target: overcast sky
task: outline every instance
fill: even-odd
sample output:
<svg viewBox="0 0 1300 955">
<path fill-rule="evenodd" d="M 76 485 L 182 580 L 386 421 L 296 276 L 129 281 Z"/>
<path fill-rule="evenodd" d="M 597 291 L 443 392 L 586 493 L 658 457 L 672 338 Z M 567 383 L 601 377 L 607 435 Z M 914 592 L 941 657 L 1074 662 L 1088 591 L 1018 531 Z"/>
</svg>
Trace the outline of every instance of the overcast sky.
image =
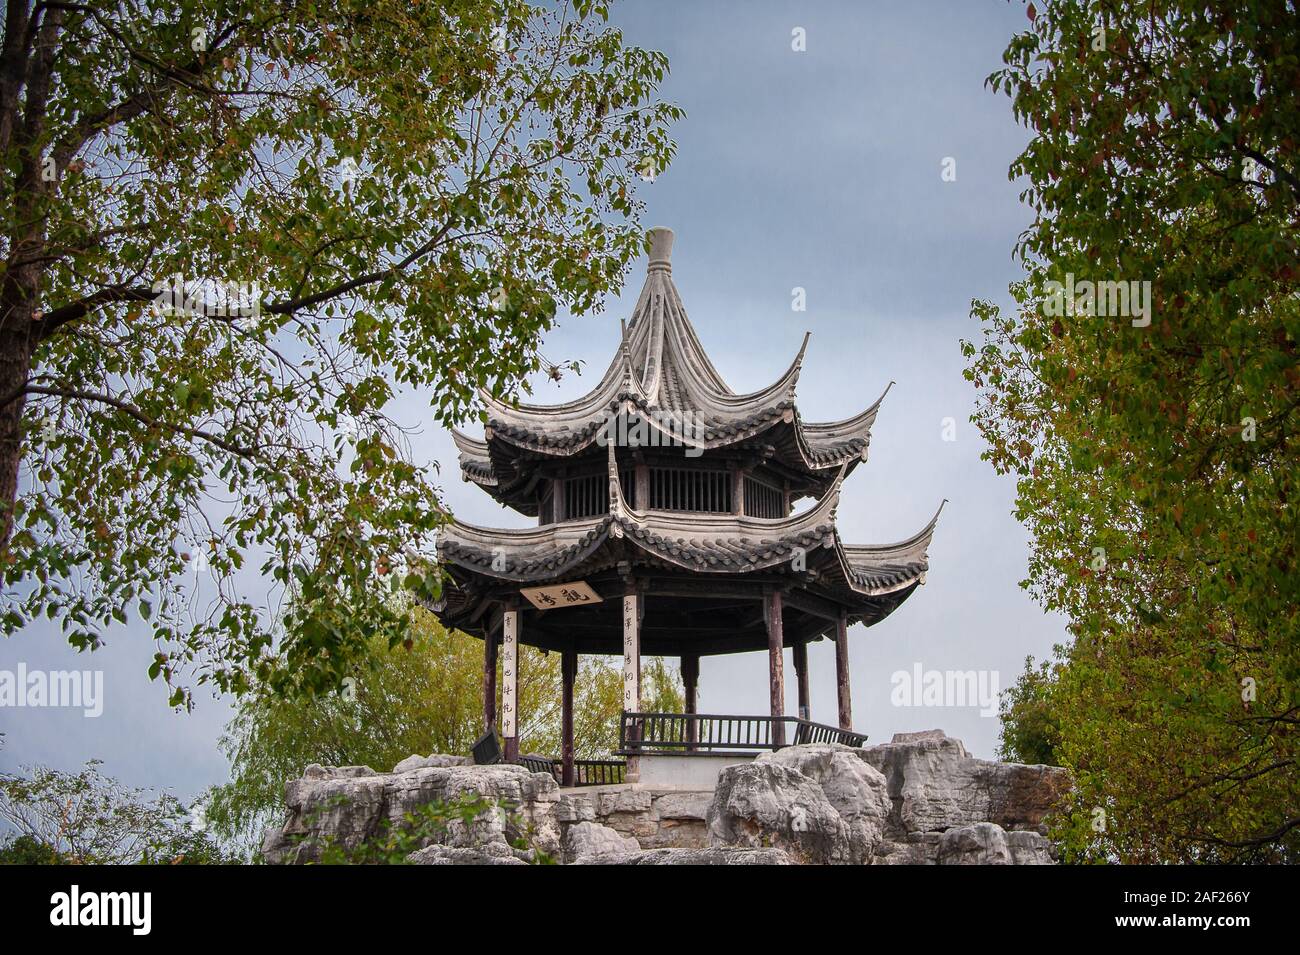
<svg viewBox="0 0 1300 955">
<path fill-rule="evenodd" d="M 1027 654 L 1042 656 L 1064 637 L 1063 620 L 1044 615 L 1017 585 L 1027 569 L 1026 532 L 1010 515 L 1014 488 L 979 459 L 983 444 L 968 421 L 975 395 L 962 377 L 958 338 L 979 336 L 968 309 L 972 297 L 1006 301 L 1006 285 L 1018 275 L 1009 253 L 1030 219 L 1005 171 L 1028 137 L 1011 119 L 1009 101 L 982 86 L 1012 34 L 1024 25 L 1023 6 L 996 0 L 807 3 L 630 0 L 614 10 L 628 42 L 667 52 L 672 72 L 662 91 L 689 114 L 674 130 L 680 148 L 675 164 L 645 189 L 648 225 L 674 229 L 673 276 L 704 346 L 733 389 L 744 392 L 769 384 L 789 365 L 805 330 L 813 332 L 798 392 L 805 420 L 838 420 L 863 410 L 894 380 L 873 431 L 869 461 L 846 482 L 837 524 L 846 544 L 887 543 L 923 528 L 942 499 L 949 498 L 931 548 L 929 581 L 884 623 L 849 634 L 855 727 L 879 743 L 899 732 L 940 727 L 980 756 L 993 755 L 999 722 L 975 708 L 891 706 L 891 674 L 904 669 L 990 671 L 1004 688 L 1015 679 Z M 0 708 L 0 771 L 37 762 L 72 770 L 91 756 L 105 760 L 105 770 L 135 785 L 167 786 L 186 799 L 228 775 L 215 742 L 230 712 L 227 702 L 200 693 L 190 715 L 168 710 L 164 689 L 144 676 L 154 648 L 141 628 L 115 630 L 109 646 L 92 656 L 72 653 L 53 628 L 43 626 L 0 644 L 0 668 L 101 668 L 105 675 L 104 715 L 94 720 L 69 710 Z M 549 359 L 585 361 L 584 376 L 535 383 L 533 401 L 559 402 L 589 390 L 615 352 L 619 318 L 629 317 L 644 276 L 644 262 L 636 264 L 623 294 L 600 315 L 565 319 L 542 349 Z M 766 653 L 705 658 L 700 681 L 701 711 L 763 714 L 767 709 Z M 493 527 L 528 523 L 459 478 L 450 436 L 427 425 L 415 448 L 421 457 L 442 462 L 445 498 L 460 518 Z M 810 647 L 813 719 L 835 723 L 834 644 L 824 640 Z M 427 409 L 408 401 L 398 417 L 419 425 Z M 806 289 L 807 311 L 791 311 L 793 288 Z M 956 160 L 956 181 L 940 178 L 945 156 Z M 791 50 L 794 29 L 805 31 L 806 52 Z M 944 441 L 943 419 L 956 419 L 955 441 Z"/>
</svg>

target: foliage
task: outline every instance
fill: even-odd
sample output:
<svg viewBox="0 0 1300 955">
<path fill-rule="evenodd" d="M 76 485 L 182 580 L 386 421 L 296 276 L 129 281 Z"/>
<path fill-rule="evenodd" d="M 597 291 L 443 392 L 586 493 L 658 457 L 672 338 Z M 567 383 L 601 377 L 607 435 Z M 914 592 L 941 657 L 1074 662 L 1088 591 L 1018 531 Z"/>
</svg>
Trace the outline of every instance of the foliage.
<svg viewBox="0 0 1300 955">
<path fill-rule="evenodd" d="M 1052 693 L 1055 687 L 1056 675 L 1046 660 L 1035 668 L 1031 657 L 1026 659 L 1025 669 L 1015 684 L 1003 691 L 1001 703 L 1001 730 L 997 756 L 1001 760 L 1031 764 L 1061 765 L 1057 750 L 1061 736 L 1059 720 L 1052 706 Z"/>
<path fill-rule="evenodd" d="M 132 789 L 101 773 L 98 761 L 89 761 L 77 775 L 37 766 L 26 775 L 0 775 L 0 817 L 18 832 L 0 848 L 0 861 L 16 864 L 206 864 L 232 861 L 203 830 L 202 813 L 192 811 L 168 792 L 153 797 L 144 789 Z"/>
<path fill-rule="evenodd" d="M 52 847 L 30 835 L 25 834 L 10 839 L 0 845 L 0 865 L 55 865 L 64 864 L 68 861 Z"/>
<path fill-rule="evenodd" d="M 1054 751 L 1076 780 L 1067 848 L 1082 857 L 1143 861 L 1294 861 L 1300 851 L 1300 774 L 1297 770 L 1300 668 L 1296 493 L 1300 469 L 1300 313 L 1297 225 L 1300 208 L 1300 40 L 1294 4 L 1115 0 L 1049 0 L 1028 7 L 1030 27 L 1011 41 L 990 86 L 1011 96 L 1015 113 L 1035 134 L 1012 168 L 1037 216 L 1017 246 L 1027 279 L 1013 287 L 1014 313 L 977 301 L 972 312 L 985 326 L 982 345 L 963 341 L 968 377 L 981 396 L 973 419 L 989 443 L 986 459 L 1017 479 L 1016 514 L 1033 532 L 1028 588 L 1045 607 L 1068 615 L 1073 639 L 1047 699 L 1061 735 Z M 1150 315 L 1116 315 L 1109 301 L 1061 295 L 1070 280 L 1151 282 Z M 1046 687 L 1035 675 L 1022 687 L 1030 699 Z M 1032 721 L 1045 716 L 1042 700 L 1020 711 Z M 1012 739 L 1034 731 L 1032 722 L 1011 728 Z"/>
<path fill-rule="evenodd" d="M 374 634 L 396 645 L 408 636 L 389 591 L 438 592 L 438 579 L 405 568 L 407 553 L 425 553 L 444 515 L 430 477 L 385 409 L 401 388 L 428 391 L 435 420 L 451 424 L 476 411 L 481 386 L 502 397 L 545 363 L 536 346 L 560 310 L 595 312 L 645 245 L 636 186 L 671 160 L 667 127 L 681 112 L 655 96 L 668 67 L 664 55 L 626 46 L 598 0 L 532 6 L 522 0 L 284 0 L 128 0 L 114 5 L 16 2 L 8 3 L 0 61 L 0 626 L 11 635 L 39 617 L 58 620 L 75 648 L 98 647 L 108 626 L 137 618 L 159 646 L 150 675 L 168 682 L 173 705 L 188 705 L 195 683 L 239 693 L 258 685 L 285 692 L 334 690 Z M 245 593 L 273 586 L 266 607 Z M 279 620 L 277 594 L 292 608 Z"/>
<path fill-rule="evenodd" d="M 307 764 L 365 765 L 385 771 L 412 754 L 466 754 L 482 732 L 483 642 L 454 631 L 448 633 L 431 613 L 416 608 L 412 628 L 414 644 L 390 648 L 382 638 L 372 638 L 367 664 L 357 666 L 343 693 L 289 699 L 270 692 L 250 694 L 242 700 L 220 743 L 231 764 L 231 781 L 211 791 L 206 815 L 215 832 L 255 847 L 264 828 L 282 812 L 285 780 L 300 776 Z M 617 745 L 617 718 L 621 708 L 621 672 L 602 658 L 582 657 L 575 687 L 575 746 L 577 758 L 606 757 Z M 521 753 L 560 754 L 560 657 L 524 646 L 520 668 Z M 674 669 L 659 659 L 646 659 L 642 676 L 651 701 L 669 706 L 682 702 Z"/>
</svg>

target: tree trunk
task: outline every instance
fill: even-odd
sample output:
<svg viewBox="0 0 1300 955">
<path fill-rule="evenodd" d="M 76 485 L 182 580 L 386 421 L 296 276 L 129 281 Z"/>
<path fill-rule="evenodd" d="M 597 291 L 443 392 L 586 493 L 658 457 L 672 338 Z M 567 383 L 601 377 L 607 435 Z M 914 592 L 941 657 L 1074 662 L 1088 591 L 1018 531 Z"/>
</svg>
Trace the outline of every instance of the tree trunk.
<svg viewBox="0 0 1300 955">
<path fill-rule="evenodd" d="M 3 322 L 0 333 L 0 401 L 5 402 L 0 408 L 0 556 L 6 555 L 13 530 L 13 517 L 22 460 L 24 396 L 22 392 L 31 371 L 34 342 L 32 337 L 19 330 L 24 321 L 30 326 L 30 307 L 25 304 L 12 307 L 9 311 L 10 320 Z"/>
</svg>

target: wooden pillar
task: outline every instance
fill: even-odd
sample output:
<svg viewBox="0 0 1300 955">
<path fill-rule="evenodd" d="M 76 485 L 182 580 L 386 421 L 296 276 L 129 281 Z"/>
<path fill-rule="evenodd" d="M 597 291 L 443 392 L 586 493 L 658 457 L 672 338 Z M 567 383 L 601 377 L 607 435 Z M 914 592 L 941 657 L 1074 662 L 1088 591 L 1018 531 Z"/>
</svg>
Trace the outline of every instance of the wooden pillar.
<svg viewBox="0 0 1300 955">
<path fill-rule="evenodd" d="M 681 657 L 681 669 L 684 693 L 684 712 L 689 715 L 697 714 L 697 690 L 699 670 L 699 654 L 686 654 Z M 698 723 L 693 720 L 688 720 L 686 726 L 686 741 L 690 744 L 698 743 Z M 687 749 L 695 749 L 694 745 L 690 745 Z"/>
<path fill-rule="evenodd" d="M 798 700 L 798 717 L 805 720 L 810 719 L 810 707 L 809 678 L 807 662 L 807 642 L 801 641 L 792 645 L 792 653 L 793 661 L 796 672 Z"/>
<path fill-rule="evenodd" d="M 518 725 L 518 671 L 519 649 L 519 611 L 512 609 L 505 611 L 503 619 L 502 664 L 503 699 L 502 704 L 502 731 L 505 761 L 517 760 L 519 754 Z"/>
<path fill-rule="evenodd" d="M 641 617 L 640 608 L 641 598 L 634 589 L 625 594 L 623 607 L 624 663 L 623 711 L 628 712 L 640 712 L 640 629 Z M 629 756 L 627 760 L 626 778 L 627 782 L 639 782 L 639 757 Z M 635 739 L 636 733 L 634 727 L 629 730 L 630 742 Z"/>
<path fill-rule="evenodd" d="M 574 769 L 574 717 L 573 708 L 574 688 L 578 667 L 577 650 L 569 649 L 562 652 L 562 735 L 561 748 L 562 770 L 562 786 L 571 787 L 575 784 Z"/>
<path fill-rule="evenodd" d="M 838 618 L 836 632 L 836 664 L 838 707 L 838 724 L 841 729 L 852 730 L 852 714 L 848 658 L 847 615 L 842 612 Z"/>
<path fill-rule="evenodd" d="M 783 637 L 782 606 L 782 596 L 780 591 L 771 591 L 765 595 L 766 609 L 766 619 L 769 642 L 769 669 L 770 713 L 773 718 L 771 742 L 775 747 L 785 746 L 785 725 L 781 720 L 784 716 Z"/>
<path fill-rule="evenodd" d="M 643 460 L 637 460 L 635 464 L 634 479 L 635 493 L 633 507 L 638 510 L 648 510 L 650 505 L 650 473 L 648 464 Z"/>
<path fill-rule="evenodd" d="M 497 640 L 495 630 L 489 627 L 484 639 L 484 668 L 482 684 L 484 724 L 484 733 L 495 729 L 497 713 L 497 682 L 496 678 L 497 656 Z"/>
</svg>

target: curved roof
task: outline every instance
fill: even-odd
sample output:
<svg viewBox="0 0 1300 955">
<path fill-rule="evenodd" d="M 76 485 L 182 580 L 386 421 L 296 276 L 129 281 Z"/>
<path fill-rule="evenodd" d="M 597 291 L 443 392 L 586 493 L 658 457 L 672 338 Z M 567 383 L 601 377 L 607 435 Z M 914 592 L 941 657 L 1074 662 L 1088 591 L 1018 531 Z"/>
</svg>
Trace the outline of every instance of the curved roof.
<svg viewBox="0 0 1300 955">
<path fill-rule="evenodd" d="M 836 468 L 865 460 L 872 426 L 883 396 L 864 412 L 838 422 L 804 423 L 796 409 L 796 390 L 809 339 L 808 333 L 788 369 L 768 387 L 744 394 L 733 392 L 710 361 L 689 319 L 671 276 L 672 231 L 654 228 L 646 280 L 617 352 L 598 384 L 584 397 L 556 405 L 502 402 L 486 392 L 479 393 L 487 409 L 487 426 L 482 440 L 455 433 L 464 478 L 495 490 L 518 483 L 526 475 L 513 464 L 521 452 L 550 457 L 571 457 L 589 451 L 613 417 L 621 415 L 642 420 L 665 434 L 706 450 L 728 447 L 762 435 L 787 465 L 828 480 Z"/>
<path fill-rule="evenodd" d="M 634 550 L 654 563 L 705 574 L 740 575 L 786 566 L 802 550 L 806 564 L 827 577 L 822 584 L 842 593 L 850 605 L 882 607 L 881 619 L 902 600 L 877 605 L 872 599 L 908 592 L 923 581 L 928 568 L 928 550 L 939 514 L 914 536 L 890 545 L 852 546 L 841 543 L 834 521 L 846 468 L 842 467 L 829 492 L 816 504 L 801 513 L 777 520 L 735 515 L 672 512 L 630 508 L 623 494 L 611 445 L 609 449 L 609 507 L 606 513 L 591 518 L 520 529 L 489 529 L 453 521 L 444 529 L 437 544 L 440 561 L 454 571 L 494 581 L 533 585 L 568 580 L 592 568 L 601 554 L 616 542 L 623 557 Z"/>
</svg>

